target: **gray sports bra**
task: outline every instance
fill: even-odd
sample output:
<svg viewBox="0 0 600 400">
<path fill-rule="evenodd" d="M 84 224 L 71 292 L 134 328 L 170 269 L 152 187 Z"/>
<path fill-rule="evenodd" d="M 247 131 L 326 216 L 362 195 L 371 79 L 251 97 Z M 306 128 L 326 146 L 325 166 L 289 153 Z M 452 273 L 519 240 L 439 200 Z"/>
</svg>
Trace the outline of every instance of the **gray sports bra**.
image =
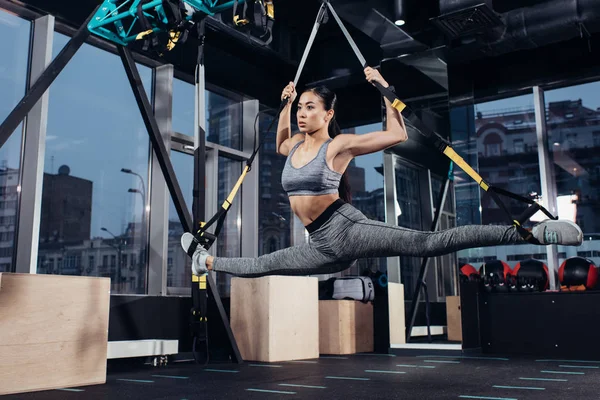
<svg viewBox="0 0 600 400">
<path fill-rule="evenodd" d="M 298 146 L 305 141 L 299 142 L 293 147 L 288 156 L 282 174 L 282 185 L 288 196 L 307 195 L 320 195 L 338 193 L 338 189 L 342 175 L 339 173 L 330 169 L 326 162 L 326 154 L 328 146 L 332 139 L 330 137 L 321 147 L 315 158 L 302 167 L 298 168 L 293 167 L 291 163 L 291 159 Z"/>
</svg>

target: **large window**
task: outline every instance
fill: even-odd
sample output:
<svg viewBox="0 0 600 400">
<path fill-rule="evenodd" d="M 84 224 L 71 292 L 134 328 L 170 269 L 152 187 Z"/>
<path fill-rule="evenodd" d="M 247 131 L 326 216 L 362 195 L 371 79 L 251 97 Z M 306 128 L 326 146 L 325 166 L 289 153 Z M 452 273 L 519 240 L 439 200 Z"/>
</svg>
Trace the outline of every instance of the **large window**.
<svg viewBox="0 0 600 400">
<path fill-rule="evenodd" d="M 277 153 L 275 139 L 276 121 L 271 132 L 265 132 L 273 120 L 273 116 L 265 112 L 260 114 L 259 124 L 260 128 L 260 138 L 265 138 L 265 142 L 260 149 L 259 158 L 260 166 L 258 170 L 259 176 L 259 204 L 258 208 L 259 216 L 259 255 L 269 254 L 292 245 L 292 222 L 293 215 L 291 211 L 288 197 L 281 186 L 281 175 L 287 158 Z"/>
<path fill-rule="evenodd" d="M 600 81 L 587 84 L 569 87 L 545 92 L 545 103 L 548 134 L 548 147 L 551 157 L 557 197 L 557 205 L 559 217 L 577 222 L 584 233 L 584 244 L 578 248 L 558 246 L 559 262 L 568 257 L 581 256 L 593 259 L 597 266 L 600 261 L 600 95 Z"/>
<path fill-rule="evenodd" d="M 423 230 L 422 221 L 421 202 L 429 199 L 421 199 L 421 182 L 419 176 L 419 170 L 416 166 L 403 162 L 400 158 L 396 158 L 395 167 L 395 178 L 397 202 L 398 209 L 396 210 L 398 226 L 415 230 Z M 421 258 L 405 256 L 400 256 L 400 263 L 402 282 L 404 286 L 405 299 L 410 299 L 413 295 L 420 269 L 421 262 Z"/>
<path fill-rule="evenodd" d="M 544 194 L 541 187 L 533 94 L 457 108 L 452 111 L 452 125 L 454 148 L 486 181 L 497 187 L 528 198 L 538 200 L 542 198 Z M 457 225 L 481 224 L 486 225 L 511 225 L 511 221 L 504 211 L 494 201 L 488 193 L 483 191 L 476 182 L 457 167 L 454 172 L 457 210 Z M 469 249 L 458 251 L 459 263 L 469 263 L 478 268 L 486 261 L 497 259 L 507 262 L 512 268 L 518 262 L 528 258 L 545 258 L 545 247 L 526 244 Z M 515 218 L 527 207 L 526 203 L 506 197 L 499 196 Z M 535 222 L 529 221 L 524 226 L 529 229 Z"/>
<path fill-rule="evenodd" d="M 168 224 L 169 224 L 168 241 L 167 282 L 167 287 L 189 287 L 191 274 L 191 260 L 183 250 L 180 244 L 180 239 L 183 232 L 183 227 L 177 213 L 171 196 L 169 195 L 170 200 Z M 171 151 L 171 161 L 188 210 L 192 214 L 193 196 L 194 159 L 192 155 L 175 151 Z"/>
<path fill-rule="evenodd" d="M 206 130 L 206 139 L 209 148 L 213 144 L 240 150 L 242 143 L 242 105 L 240 101 L 207 90 L 205 94 Z M 183 230 L 171 198 L 169 210 L 169 244 L 167 286 L 171 288 L 188 288 L 191 274 L 191 261 L 181 248 L 179 243 Z M 242 173 L 242 162 L 230 158 L 228 150 L 217 146 L 207 152 L 208 157 L 217 152 L 216 165 L 212 166 L 218 170 L 214 177 L 207 168 L 206 183 L 216 180 L 217 192 L 207 190 L 205 200 L 207 205 L 216 204 L 218 210 Z M 179 136 L 177 141 L 193 147 L 195 102 L 194 97 L 194 85 L 175 79 L 173 89 L 173 132 L 189 136 L 188 140 Z M 217 257 L 241 257 L 241 199 L 242 187 L 238 192 L 233 203 L 228 212 L 221 231 L 213 247 Z M 192 155 L 171 151 L 171 160 L 189 211 L 192 212 L 194 173 L 194 160 Z M 229 296 L 229 287 L 230 277 L 225 274 L 215 274 L 220 296 L 225 297 Z M 213 217 L 215 210 L 205 216 L 207 220 Z M 207 230 L 212 233 L 216 227 L 216 222 Z"/>
<path fill-rule="evenodd" d="M 385 221 L 384 181 L 383 172 L 383 151 L 380 152 L 363 155 L 353 159 L 347 169 L 347 173 L 352 195 L 352 205 L 359 210 L 369 219 L 380 221 Z M 361 275 L 367 270 L 374 272 L 380 271 L 387 272 L 387 258 L 370 258 L 368 259 L 361 259 L 351 268 L 343 272 L 343 275 Z M 382 123 L 377 123 L 344 130 L 343 133 L 365 134 L 370 132 L 382 130 Z"/>
<path fill-rule="evenodd" d="M 236 199 L 230 207 L 217 241 L 217 255 L 223 257 L 232 258 L 241 256 L 241 219 L 242 215 L 241 198 L 242 186 L 236 195 Z M 239 178 L 242 172 L 243 165 L 241 161 L 237 161 L 223 156 L 219 156 L 218 161 L 218 205 L 221 206 L 228 196 Z M 231 274 L 217 273 L 217 283 L 220 296 L 225 297 L 230 297 L 230 286 Z M 254 210 L 248 210 L 248 212 L 257 212 Z"/>
<path fill-rule="evenodd" d="M 242 122 L 242 107 L 241 102 L 224 96 L 209 90 L 205 91 L 206 119 L 205 123 L 206 131 L 206 141 L 232 148 L 237 150 L 241 150 L 242 142 L 241 126 Z M 194 133 L 195 109 L 195 86 L 182 80 L 175 79 L 173 85 L 173 131 L 193 137 Z"/>
<path fill-rule="evenodd" d="M 27 21 L 0 10 L 0 35 L 3 39 L 0 43 L 0 103 L 0 123 L 5 119 L 25 93 L 27 80 L 31 23 Z M 17 214 L 21 159 L 22 125 L 20 125 L 4 145 L 0 149 L 0 272 L 9 272 L 14 270 L 13 261 Z"/>
<path fill-rule="evenodd" d="M 118 56 L 84 44 L 50 88 L 48 123 L 44 170 L 38 272 L 60 274 L 111 277 L 112 293 L 146 293 L 147 252 L 148 199 L 149 195 L 148 176 L 150 151 L 149 137 L 121 62 Z M 55 57 L 69 39 L 65 35 L 55 34 L 53 52 Z M 145 88 L 151 88 L 151 69 L 139 66 Z"/>
</svg>

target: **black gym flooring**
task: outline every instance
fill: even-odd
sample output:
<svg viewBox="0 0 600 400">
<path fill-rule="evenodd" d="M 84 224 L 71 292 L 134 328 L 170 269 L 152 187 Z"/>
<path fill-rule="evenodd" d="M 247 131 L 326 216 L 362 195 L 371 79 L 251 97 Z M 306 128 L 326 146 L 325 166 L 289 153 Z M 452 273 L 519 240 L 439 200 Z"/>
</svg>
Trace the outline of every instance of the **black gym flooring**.
<svg viewBox="0 0 600 400">
<path fill-rule="evenodd" d="M 127 371 L 109 371 L 106 384 L 92 386 L 4 396 L 2 400 L 139 399 L 163 399 L 167 400 L 200 399 L 285 399 L 289 398 L 320 399 L 480 399 L 497 400 L 520 399 L 600 399 L 600 361 L 550 360 L 484 356 L 440 356 L 425 353 L 417 356 L 361 354 L 336 357 L 323 356 L 319 359 L 293 362 L 265 363 L 246 362 L 242 364 L 210 364 L 205 367 L 188 362 L 176 362 L 164 367 L 145 367 Z"/>
</svg>

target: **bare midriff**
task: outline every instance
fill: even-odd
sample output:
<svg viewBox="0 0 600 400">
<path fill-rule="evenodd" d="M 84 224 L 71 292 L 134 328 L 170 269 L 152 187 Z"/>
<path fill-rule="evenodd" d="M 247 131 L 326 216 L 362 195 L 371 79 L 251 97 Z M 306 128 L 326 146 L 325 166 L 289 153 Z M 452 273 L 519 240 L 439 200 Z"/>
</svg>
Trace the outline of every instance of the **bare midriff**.
<svg viewBox="0 0 600 400">
<path fill-rule="evenodd" d="M 290 205 L 292 210 L 304 225 L 307 226 L 323 213 L 327 208 L 339 198 L 339 194 L 335 193 L 336 194 L 330 194 L 314 196 L 307 195 L 305 196 L 289 196 Z"/>
</svg>

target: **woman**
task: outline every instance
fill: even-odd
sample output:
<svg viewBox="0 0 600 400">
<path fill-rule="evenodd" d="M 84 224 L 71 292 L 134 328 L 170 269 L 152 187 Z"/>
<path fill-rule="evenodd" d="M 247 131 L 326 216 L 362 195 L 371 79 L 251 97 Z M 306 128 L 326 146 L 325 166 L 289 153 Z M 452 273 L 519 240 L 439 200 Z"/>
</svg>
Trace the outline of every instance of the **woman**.
<svg viewBox="0 0 600 400">
<path fill-rule="evenodd" d="M 200 275 L 212 270 L 243 276 L 329 274 L 347 269 L 356 259 L 371 257 L 407 256 L 434 257 L 467 248 L 525 243 L 514 226 L 464 226 L 436 232 L 416 231 L 367 219 L 363 214 L 348 203 L 350 198 L 345 173 L 346 168 L 354 157 L 383 150 L 407 140 L 407 132 L 401 115 L 386 98 L 387 130 L 358 135 L 340 133 L 335 118 L 336 95 L 324 87 L 307 90 L 300 97 L 297 108 L 297 118 L 300 134 L 291 135 L 290 122 L 291 107 L 296 97 L 295 86 L 291 81 L 283 91 L 282 98 L 288 101 L 280 116 L 276 141 L 278 153 L 287 157 L 282 176 L 282 184 L 289 197 L 291 208 L 310 234 L 310 243 L 284 249 L 255 258 L 222 258 L 209 256 L 206 250 L 199 245 L 193 255 L 193 273 Z M 532 235 L 542 244 L 581 245 L 583 236 L 579 227 L 568 220 L 546 220 L 532 228 Z M 384 88 L 389 86 L 377 70 L 367 67 L 364 71 L 369 83 L 379 82 Z M 186 253 L 195 237 L 190 233 L 185 233 L 180 241 Z"/>
</svg>

